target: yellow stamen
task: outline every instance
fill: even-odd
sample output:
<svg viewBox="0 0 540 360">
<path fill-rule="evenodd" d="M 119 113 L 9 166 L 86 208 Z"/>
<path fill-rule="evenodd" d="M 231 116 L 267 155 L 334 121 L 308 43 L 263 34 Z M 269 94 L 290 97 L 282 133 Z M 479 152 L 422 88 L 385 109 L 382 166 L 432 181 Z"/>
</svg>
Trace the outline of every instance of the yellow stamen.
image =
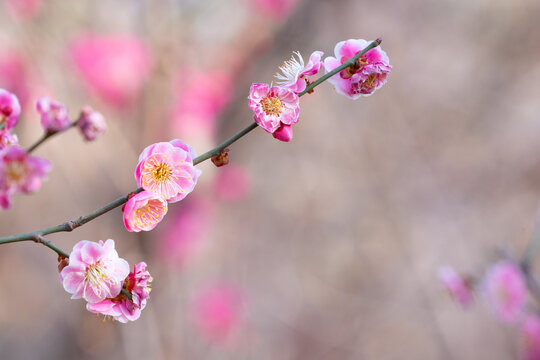
<svg viewBox="0 0 540 360">
<path fill-rule="evenodd" d="M 282 107 L 283 107 L 283 103 L 280 98 L 281 97 L 266 97 L 261 101 L 261 105 L 262 107 L 264 112 L 268 115 L 272 115 L 276 116 L 280 115 Z"/>
</svg>

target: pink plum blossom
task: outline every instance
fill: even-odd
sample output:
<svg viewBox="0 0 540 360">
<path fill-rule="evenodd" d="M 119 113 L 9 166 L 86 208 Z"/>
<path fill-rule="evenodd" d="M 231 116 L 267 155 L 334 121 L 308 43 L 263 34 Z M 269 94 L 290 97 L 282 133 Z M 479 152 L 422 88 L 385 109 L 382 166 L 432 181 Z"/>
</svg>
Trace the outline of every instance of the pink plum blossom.
<svg viewBox="0 0 540 360">
<path fill-rule="evenodd" d="M 135 171 L 135 177 L 137 184 L 146 190 L 151 191 L 169 202 L 176 202 L 181 200 L 191 192 L 194 188 L 198 178 L 201 173 L 200 169 L 193 165 L 193 160 L 196 156 L 194 150 L 188 145 L 177 139 L 167 142 L 162 142 L 151 145 L 144 149 L 139 158 L 139 162 Z"/>
<path fill-rule="evenodd" d="M 278 86 L 270 86 L 266 84 L 255 83 L 250 87 L 249 102 L 249 107 L 254 113 L 254 118 L 256 123 L 269 133 L 273 134 L 283 125 L 292 125 L 298 122 L 300 110 L 299 103 L 299 97 L 291 90 L 287 88 Z"/>
<path fill-rule="evenodd" d="M 168 209 L 167 201 L 166 201 L 156 194 L 150 191 L 142 191 L 129 199 L 125 205 L 124 209 L 123 218 L 126 229 L 131 232 L 149 231 L 155 228 L 165 215 Z"/>
<path fill-rule="evenodd" d="M 86 142 L 87 141 L 94 141 L 105 132 L 107 128 L 105 120 L 102 114 L 96 111 L 89 107 L 85 107 L 81 112 L 80 116 L 77 122 L 78 127 Z"/>
<path fill-rule="evenodd" d="M 0 130 L 0 150 L 1 150 L 12 145 L 14 145 L 18 144 L 18 139 L 17 135 L 13 134 L 8 130 Z"/>
<path fill-rule="evenodd" d="M 41 116 L 41 124 L 45 131 L 52 133 L 59 132 L 63 131 L 69 128 L 71 125 L 69 117 L 66 106 L 63 104 L 52 100 L 46 97 L 42 97 L 37 100 L 36 107 Z"/>
<path fill-rule="evenodd" d="M 473 295 L 470 287 L 466 280 L 455 271 L 455 269 L 449 266 L 440 267 L 438 272 L 439 278 L 443 284 L 449 292 L 453 300 L 455 301 L 465 308 L 469 307 L 473 301 Z"/>
<path fill-rule="evenodd" d="M 304 66 L 304 60 L 299 52 L 294 52 L 290 60 L 285 61 L 283 65 L 280 68 L 282 74 L 277 73 L 275 76 L 278 80 L 278 85 L 291 89 L 294 93 L 299 93 L 305 90 L 308 83 L 308 77 L 317 74 L 321 68 L 323 64 L 321 60 L 323 53 L 322 51 L 314 51 L 310 57 L 308 63 Z M 297 59 L 293 56 L 296 55 Z"/>
<path fill-rule="evenodd" d="M 229 285 L 219 284 L 209 287 L 198 294 L 193 305 L 193 314 L 195 322 L 201 334 L 207 338 L 210 342 L 223 343 L 229 341 L 234 334 L 238 331 L 243 320 L 244 312 L 244 300 L 242 295 L 236 288 Z"/>
<path fill-rule="evenodd" d="M 215 181 L 215 188 L 216 194 L 221 200 L 230 201 L 238 201 L 243 199 L 251 192 L 251 178 L 249 172 L 244 167 L 237 165 L 231 165 L 225 168 L 224 168 L 219 171 Z"/>
<path fill-rule="evenodd" d="M 527 293 L 526 281 L 522 272 L 515 264 L 509 261 L 502 261 L 488 268 L 485 280 L 485 290 L 487 299 L 497 316 L 504 322 L 510 323 L 519 319 L 523 312 L 526 303 Z"/>
<path fill-rule="evenodd" d="M 131 294 L 132 298 L 131 300 L 121 291 L 118 296 L 112 298 L 108 298 L 96 303 L 87 303 L 87 309 L 88 311 L 109 316 L 118 321 L 124 323 L 137 320 L 140 316 L 142 311 L 145 307 L 151 291 L 150 284 L 153 280 L 150 274 L 146 269 L 146 263 L 140 262 L 134 266 L 134 271 L 129 273 L 124 282 L 123 286 L 126 291 Z"/>
<path fill-rule="evenodd" d="M 386 81 L 387 76 L 390 72 L 392 68 L 389 64 L 389 59 L 385 52 L 379 47 L 376 47 L 359 57 L 355 64 L 345 69 L 331 77 L 328 81 L 333 84 L 337 92 L 346 96 L 352 99 L 357 99 L 362 96 L 368 96 L 381 87 Z M 324 66 L 327 73 L 340 66 L 368 46 L 371 42 L 361 39 L 351 39 L 339 42 L 335 47 L 335 57 L 327 57 L 324 61 Z"/>
<path fill-rule="evenodd" d="M 18 99 L 15 95 L 3 89 L 0 89 L 0 130 L 10 130 L 17 124 L 21 109 Z"/>
<path fill-rule="evenodd" d="M 41 158 L 29 155 L 28 152 L 17 145 L 13 145 L 0 150 L 0 206 L 7 210 L 11 205 L 11 199 L 13 195 L 19 192 L 26 193 L 31 193 L 39 190 L 42 182 L 45 178 L 51 167 L 50 162 Z"/>
<path fill-rule="evenodd" d="M 100 240 L 99 243 L 83 240 L 78 242 L 74 247 L 69 257 L 69 264 L 62 269 L 60 276 L 62 282 L 65 290 L 72 295 L 72 299 L 84 298 L 90 304 L 98 303 L 107 298 L 113 298 L 119 295 L 125 280 L 129 273 L 129 264 L 123 259 L 119 257 L 115 248 L 114 240 L 109 239 L 104 242 Z"/>
<path fill-rule="evenodd" d="M 150 51 L 141 39 L 133 35 L 115 35 L 103 36 L 91 34 L 84 34 L 77 36 L 70 44 L 70 54 L 86 85 L 99 96 L 111 105 L 121 108 L 132 102 L 139 94 L 151 71 L 152 63 Z"/>
<path fill-rule="evenodd" d="M 35 17 L 39 13 L 41 9 L 43 4 L 43 0 L 4 0 L 6 9 L 14 18 L 25 20 L 29 20 Z"/>
<path fill-rule="evenodd" d="M 540 360 L 540 318 L 537 314 L 533 314 L 527 316 L 524 320 L 521 329 L 521 333 L 523 353 L 523 358 L 526 360 Z"/>
</svg>

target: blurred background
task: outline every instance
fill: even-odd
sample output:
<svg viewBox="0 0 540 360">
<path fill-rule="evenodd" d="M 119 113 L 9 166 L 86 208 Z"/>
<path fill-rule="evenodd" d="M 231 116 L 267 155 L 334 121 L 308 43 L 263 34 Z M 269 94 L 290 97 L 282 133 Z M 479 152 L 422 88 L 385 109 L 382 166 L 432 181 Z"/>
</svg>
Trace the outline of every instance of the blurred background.
<svg viewBox="0 0 540 360">
<path fill-rule="evenodd" d="M 56 254 L 29 241 L 0 247 L 0 359 L 312 359 L 519 359 L 520 343 L 517 329 L 501 325 L 480 302 L 466 312 L 450 300 L 436 277 L 438 266 L 451 263 L 464 272 L 481 275 L 501 245 L 520 255 L 532 232 L 540 196 L 540 2 L 531 0 L 356 1 L 352 0 L 203 0 L 115 1 L 1 0 L 0 5 L 0 86 L 19 95 L 24 111 L 15 131 L 24 147 L 42 136 L 34 99 L 45 94 L 67 105 L 74 119 L 85 104 L 105 114 L 109 131 L 94 143 L 84 143 L 75 129 L 49 140 L 34 153 L 54 163 L 49 178 L 37 194 L 16 196 L 11 210 L 0 213 L 0 236 L 27 232 L 75 219 L 136 188 L 133 174 L 140 151 L 151 143 L 180 138 L 202 153 L 250 123 L 252 116 L 246 101 L 251 82 L 271 82 L 278 67 L 296 49 L 306 58 L 316 49 L 331 57 L 336 42 L 352 38 L 374 39 L 380 36 L 393 68 L 386 85 L 370 97 L 354 101 L 337 94 L 329 83 L 301 100 L 301 116 L 291 143 L 281 143 L 259 128 L 231 147 L 231 165 L 219 169 L 205 161 L 198 186 L 184 201 L 170 206 L 169 213 L 153 232 L 138 234 L 125 231 L 120 208 L 70 233 L 53 234 L 47 238 L 68 252 L 78 240 L 115 239 L 119 254 L 132 265 L 144 260 L 154 278 L 152 295 L 139 321 L 127 324 L 106 321 L 86 311 L 84 300 L 71 300 L 58 279 Z"/>
</svg>

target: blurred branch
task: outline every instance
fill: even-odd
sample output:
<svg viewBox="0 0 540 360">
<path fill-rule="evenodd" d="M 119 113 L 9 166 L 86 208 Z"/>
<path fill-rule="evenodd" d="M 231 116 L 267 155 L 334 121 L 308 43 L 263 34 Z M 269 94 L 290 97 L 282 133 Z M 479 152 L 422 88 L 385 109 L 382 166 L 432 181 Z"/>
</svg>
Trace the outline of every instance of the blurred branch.
<svg viewBox="0 0 540 360">
<path fill-rule="evenodd" d="M 129 199 L 130 195 L 144 191 L 140 187 L 129 194 L 121 197 L 89 214 L 72 221 L 68 221 L 59 225 L 32 232 L 4 237 L 0 237 L 0 245 L 3 244 L 30 240 L 35 241 L 36 237 L 58 232 L 69 232 L 89 222 L 113 209 L 126 203 Z M 355 64 L 357 59 L 371 49 L 376 47 L 381 43 L 382 39 L 378 38 L 349 60 L 330 72 L 321 77 L 306 87 L 304 91 L 297 95 L 300 97 L 310 92 L 317 86 L 344 69 Z M 193 164 L 196 165 L 216 155 L 218 155 L 226 148 L 259 126 L 254 122 L 249 125 L 214 148 L 199 156 L 194 159 Z M 45 134 L 38 142 L 29 148 L 29 152 L 33 150 L 50 137 L 56 133 L 49 135 Z M 76 120 L 71 126 L 75 126 Z"/>
<path fill-rule="evenodd" d="M 45 132 L 40 139 L 36 141 L 33 145 L 28 148 L 27 152 L 30 153 L 34 151 L 34 150 L 48 139 L 57 134 L 61 132 L 63 132 L 77 125 L 78 120 L 72 122 L 68 128 L 62 131 L 52 131 L 54 132 L 49 131 L 45 131 Z"/>
</svg>

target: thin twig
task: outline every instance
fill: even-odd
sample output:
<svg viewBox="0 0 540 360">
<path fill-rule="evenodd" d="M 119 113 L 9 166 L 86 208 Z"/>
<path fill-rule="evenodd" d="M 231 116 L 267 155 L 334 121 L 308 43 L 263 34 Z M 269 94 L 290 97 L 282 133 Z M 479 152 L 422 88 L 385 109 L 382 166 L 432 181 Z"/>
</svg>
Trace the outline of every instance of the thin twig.
<svg viewBox="0 0 540 360">
<path fill-rule="evenodd" d="M 89 222 L 115 208 L 123 205 L 128 201 L 130 194 L 142 192 L 143 188 L 139 188 L 126 195 L 122 196 L 102 207 L 90 213 L 75 220 L 66 222 L 59 225 L 31 232 L 8 236 L 4 237 L 0 237 L 0 245 L 3 244 L 22 241 L 35 240 L 35 236 L 41 236 L 58 232 L 69 232 Z M 346 68 L 355 64 L 356 60 L 361 56 L 370 50 L 380 45 L 382 40 L 378 38 L 357 54 L 342 65 L 324 75 L 306 87 L 304 91 L 298 94 L 299 98 L 304 95 L 329 78 Z M 193 164 L 196 165 L 214 156 L 219 154 L 226 148 L 256 128 L 257 124 L 254 122 L 249 125 L 214 148 L 199 156 L 194 159 Z M 33 150 L 51 136 L 46 135 L 31 147 L 28 151 Z M 76 120 L 71 126 L 75 126 Z"/>
</svg>

